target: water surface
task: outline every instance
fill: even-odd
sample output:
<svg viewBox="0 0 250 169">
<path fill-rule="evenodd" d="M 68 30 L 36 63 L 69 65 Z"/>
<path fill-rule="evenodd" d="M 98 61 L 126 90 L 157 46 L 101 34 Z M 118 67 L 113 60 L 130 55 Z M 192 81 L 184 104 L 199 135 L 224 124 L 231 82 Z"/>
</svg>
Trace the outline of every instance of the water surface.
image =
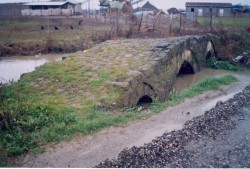
<svg viewBox="0 0 250 169">
<path fill-rule="evenodd" d="M 181 91 L 190 87 L 207 77 L 218 77 L 229 73 L 225 73 L 227 72 L 223 70 L 212 69 L 205 68 L 200 71 L 194 74 L 186 74 L 178 75 L 175 82 L 174 87 L 176 91 Z"/>
<path fill-rule="evenodd" d="M 13 81 L 17 81 L 23 73 L 26 73 L 34 71 L 36 67 L 38 67 L 48 62 L 58 61 L 61 60 L 62 55 L 40 55 L 42 56 L 37 55 L 35 56 L 16 56 L 0 58 L 0 83 L 1 83 L 5 84 Z"/>
</svg>

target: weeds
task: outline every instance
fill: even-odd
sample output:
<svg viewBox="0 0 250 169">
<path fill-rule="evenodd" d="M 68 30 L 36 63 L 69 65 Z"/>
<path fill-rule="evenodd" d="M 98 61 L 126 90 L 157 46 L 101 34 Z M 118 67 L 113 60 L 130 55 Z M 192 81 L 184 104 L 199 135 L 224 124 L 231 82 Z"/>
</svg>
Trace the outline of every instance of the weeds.
<svg viewBox="0 0 250 169">
<path fill-rule="evenodd" d="M 219 27 L 214 27 L 214 29 L 212 33 L 219 36 L 220 38 L 220 42 L 221 44 L 219 49 L 218 50 L 218 55 L 219 59 L 226 60 L 228 61 L 229 60 L 233 57 L 239 55 L 240 55 L 247 50 L 249 50 L 250 48 L 250 34 L 244 29 L 246 28 L 238 27 L 229 27 L 217 26 Z"/>
<path fill-rule="evenodd" d="M 244 71 L 244 69 L 238 66 L 233 65 L 227 61 L 218 61 L 214 58 L 211 57 L 208 61 L 208 66 L 213 68 L 216 69 L 222 69 L 232 71 Z"/>
<path fill-rule="evenodd" d="M 167 108 L 168 107 L 176 105 L 181 103 L 185 101 L 185 99 L 194 97 L 195 96 L 207 91 L 212 90 L 218 90 L 221 86 L 226 85 L 228 85 L 234 83 L 238 81 L 234 76 L 230 75 L 225 75 L 225 76 L 218 78 L 213 78 L 209 77 L 204 79 L 193 86 L 179 93 L 177 92 L 172 92 L 169 100 L 163 103 L 159 103 L 156 99 L 150 108 L 153 112 L 159 112 Z"/>
</svg>

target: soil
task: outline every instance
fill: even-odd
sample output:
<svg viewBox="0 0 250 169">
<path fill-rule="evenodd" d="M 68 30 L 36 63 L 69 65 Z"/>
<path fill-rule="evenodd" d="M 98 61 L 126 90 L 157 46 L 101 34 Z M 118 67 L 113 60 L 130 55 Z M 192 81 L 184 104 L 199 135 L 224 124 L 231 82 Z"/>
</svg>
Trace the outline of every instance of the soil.
<svg viewBox="0 0 250 169">
<path fill-rule="evenodd" d="M 235 76 L 241 81 L 232 85 L 224 87 L 220 90 L 215 92 L 214 91 L 208 92 L 187 100 L 183 103 L 173 107 L 169 108 L 166 110 L 149 118 L 128 124 L 126 126 L 116 127 L 111 127 L 89 136 L 78 136 L 70 141 L 63 141 L 57 144 L 51 145 L 48 146 L 43 154 L 33 155 L 35 154 L 29 154 L 18 159 L 18 166 L 25 167 L 92 167 L 107 159 L 112 159 L 117 157 L 120 152 L 126 148 L 129 148 L 135 146 L 142 146 L 146 143 L 150 143 L 155 138 L 163 135 L 163 134 L 178 130 L 181 130 L 186 122 L 198 116 L 200 116 L 210 109 L 215 106 L 218 101 L 224 101 L 232 98 L 234 94 L 242 91 L 246 86 L 250 84 L 249 70 L 243 73 L 235 74 Z"/>
</svg>

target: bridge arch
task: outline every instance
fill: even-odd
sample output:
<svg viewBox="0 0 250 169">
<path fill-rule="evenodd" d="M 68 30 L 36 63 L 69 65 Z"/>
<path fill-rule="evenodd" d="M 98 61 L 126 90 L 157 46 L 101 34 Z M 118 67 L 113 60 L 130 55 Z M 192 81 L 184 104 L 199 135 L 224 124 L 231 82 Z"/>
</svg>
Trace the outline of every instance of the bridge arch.
<svg viewBox="0 0 250 169">
<path fill-rule="evenodd" d="M 181 61 L 178 68 L 178 74 L 194 74 L 198 71 L 200 70 L 200 66 L 199 66 L 197 58 L 195 56 L 194 52 L 192 52 L 192 50 L 187 49 L 182 53 L 181 60 Z"/>
<path fill-rule="evenodd" d="M 153 100 L 150 96 L 146 95 L 142 96 L 138 101 L 137 104 L 138 106 L 147 104 L 151 104 L 153 101 Z"/>
<path fill-rule="evenodd" d="M 182 64 L 177 76 L 183 74 L 195 74 L 195 73 L 194 69 L 190 63 L 185 60 L 184 61 Z"/>
<path fill-rule="evenodd" d="M 157 92 L 156 92 L 154 87 L 148 82 L 144 80 L 142 80 L 142 81 L 138 83 L 138 81 L 136 84 L 132 84 L 131 89 L 128 93 L 129 96 L 128 97 L 126 105 L 140 105 L 149 104 L 153 102 L 153 99 L 157 97 Z"/>
<path fill-rule="evenodd" d="M 122 88 L 124 92 L 123 98 L 121 101 L 122 105 L 127 106 L 134 105 L 138 105 L 146 103 L 151 103 L 155 97 L 156 99 L 161 102 L 169 98 L 175 82 L 176 78 L 179 74 L 193 74 L 197 72 L 206 66 L 206 57 L 216 56 L 216 48 L 219 44 L 219 40 L 215 36 L 209 35 L 202 36 L 196 36 L 192 37 L 188 36 L 174 39 L 167 39 L 155 40 L 157 41 L 146 49 L 145 58 L 143 53 L 142 56 L 147 60 L 144 65 L 140 65 L 138 68 L 134 68 L 133 72 L 126 83 L 127 85 L 126 87 Z M 214 46 L 212 39 L 216 44 L 217 46 Z"/>
<path fill-rule="evenodd" d="M 214 44 L 211 40 L 209 41 L 208 41 L 206 50 L 205 55 L 205 57 L 203 57 L 207 60 L 205 60 L 206 62 L 212 57 L 216 57 L 217 54 L 215 48 Z"/>
</svg>

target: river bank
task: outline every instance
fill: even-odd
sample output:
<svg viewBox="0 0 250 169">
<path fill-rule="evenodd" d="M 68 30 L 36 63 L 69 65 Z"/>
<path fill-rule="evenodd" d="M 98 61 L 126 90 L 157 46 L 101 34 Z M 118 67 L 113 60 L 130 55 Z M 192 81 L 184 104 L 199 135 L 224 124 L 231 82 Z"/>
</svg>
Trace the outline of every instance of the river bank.
<svg viewBox="0 0 250 169">
<path fill-rule="evenodd" d="M 119 153 L 126 147 L 138 146 L 142 146 L 146 143 L 150 142 L 157 137 L 167 132 L 170 132 L 176 130 L 180 130 L 187 121 L 204 114 L 204 112 L 215 106 L 217 101 L 224 101 L 230 98 L 236 93 L 241 91 L 250 83 L 249 74 L 249 70 L 243 73 L 232 73 L 241 81 L 239 82 L 215 92 L 207 92 L 188 100 L 183 103 L 173 107 L 171 107 L 158 114 L 144 120 L 130 123 L 129 125 L 118 127 L 110 127 L 90 136 L 79 136 L 70 141 L 66 141 L 53 145 L 49 145 L 46 149 L 45 153 L 38 155 L 29 154 L 19 160 L 19 166 L 26 167 L 92 167 L 103 161 L 107 158 L 111 159 L 116 158 Z"/>
</svg>

